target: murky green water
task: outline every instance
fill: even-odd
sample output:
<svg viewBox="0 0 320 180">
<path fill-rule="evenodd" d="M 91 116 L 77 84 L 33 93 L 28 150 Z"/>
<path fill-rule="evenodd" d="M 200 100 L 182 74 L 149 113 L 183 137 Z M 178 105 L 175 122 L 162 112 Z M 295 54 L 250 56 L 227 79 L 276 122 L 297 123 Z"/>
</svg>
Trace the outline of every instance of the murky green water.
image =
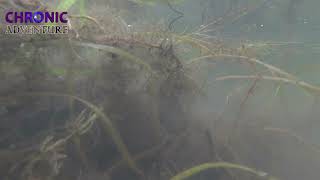
<svg viewBox="0 0 320 180">
<path fill-rule="evenodd" d="M 320 88 L 320 21 L 319 0 L 132 0 L 62 0 L 51 2 L 44 0 L 0 0 L 1 21 L 0 48 L 0 180 L 177 180 L 187 179 L 204 180 L 210 179 L 223 180 L 265 179 L 298 180 L 318 180 L 320 164 L 319 102 Z M 9 11 L 16 12 L 68 12 L 68 23 L 17 24 L 22 26 L 44 25 L 49 27 L 62 26 L 69 29 L 69 34 L 6 34 L 6 29 L 14 24 L 6 23 L 6 16 Z M 14 18 L 14 13 L 7 16 Z"/>
</svg>

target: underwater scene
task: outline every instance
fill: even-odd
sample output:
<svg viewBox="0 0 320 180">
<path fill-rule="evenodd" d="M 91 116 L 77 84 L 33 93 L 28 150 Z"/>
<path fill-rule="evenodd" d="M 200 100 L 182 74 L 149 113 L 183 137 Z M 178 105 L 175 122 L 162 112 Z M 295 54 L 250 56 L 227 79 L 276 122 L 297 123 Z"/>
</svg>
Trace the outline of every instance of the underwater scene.
<svg viewBox="0 0 320 180">
<path fill-rule="evenodd" d="M 0 0 L 0 180 L 320 180 L 320 0 L 314 0 L 18 0 Z"/>
</svg>

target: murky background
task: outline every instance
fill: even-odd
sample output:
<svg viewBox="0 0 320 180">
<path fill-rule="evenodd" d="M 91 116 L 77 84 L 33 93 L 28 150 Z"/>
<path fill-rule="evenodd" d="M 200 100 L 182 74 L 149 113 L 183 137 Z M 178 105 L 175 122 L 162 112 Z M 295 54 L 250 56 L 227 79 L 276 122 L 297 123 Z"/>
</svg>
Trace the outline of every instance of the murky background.
<svg viewBox="0 0 320 180">
<path fill-rule="evenodd" d="M 315 0 L 121 0 L 94 1 L 78 0 L 41 1 L 23 0 L 0 1 L 1 15 L 9 8 L 19 11 L 35 10 L 34 7 L 44 7 L 50 11 L 69 11 L 69 35 L 12 35 L 0 34 L 0 180 L 168 180 L 196 179 L 238 180 L 249 179 L 318 180 L 320 165 L 320 98 L 320 39 L 319 2 Z"/>
</svg>

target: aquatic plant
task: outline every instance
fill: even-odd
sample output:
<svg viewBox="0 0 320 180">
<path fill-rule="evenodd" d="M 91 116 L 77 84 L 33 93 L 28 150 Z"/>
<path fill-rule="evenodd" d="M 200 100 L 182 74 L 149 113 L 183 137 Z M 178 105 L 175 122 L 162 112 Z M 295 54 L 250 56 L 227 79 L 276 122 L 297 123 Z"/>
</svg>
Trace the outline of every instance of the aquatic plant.
<svg viewBox="0 0 320 180">
<path fill-rule="evenodd" d="M 272 177 L 268 176 L 268 174 L 264 172 L 255 170 L 251 168 L 244 166 L 236 164 L 225 162 L 216 162 L 212 163 L 207 163 L 196 166 L 186 170 L 182 172 L 171 178 L 171 180 L 183 180 L 202 172 L 203 171 L 210 169 L 222 168 L 225 169 L 236 169 L 250 173 L 255 175 L 259 177 L 262 177 L 269 180 L 276 180 L 277 178 Z"/>
<path fill-rule="evenodd" d="M 143 175 L 131 157 L 131 156 L 126 146 L 123 142 L 119 133 L 116 129 L 111 121 L 100 108 L 85 100 L 76 96 L 69 95 L 65 94 L 61 94 L 49 92 L 36 92 L 32 93 L 28 93 L 17 95 L 18 96 L 51 96 L 60 97 L 71 98 L 80 102 L 87 106 L 90 109 L 98 116 L 100 117 L 104 125 L 104 127 L 114 141 L 120 153 L 122 154 L 123 158 L 128 164 L 130 168 L 140 175 Z M 52 145 L 46 148 L 47 150 L 46 151 L 53 149 L 61 143 L 66 141 L 71 138 L 74 134 L 71 134 L 65 138 L 60 140 Z M 79 129 L 79 133 L 81 134 L 85 133 L 87 128 L 86 127 L 87 123 L 85 123 L 81 125 Z M 92 123 L 97 117 L 95 116 L 91 116 L 87 122 Z"/>
<path fill-rule="evenodd" d="M 256 118 L 257 127 L 243 121 L 239 126 L 223 126 L 223 117 L 234 96 L 241 96 L 240 111 L 257 91 L 257 83 L 264 80 L 276 83 L 275 97 L 284 84 L 294 85 L 317 97 L 320 92 L 319 87 L 303 80 L 297 75 L 255 56 L 263 51 L 268 51 L 267 46 L 284 46 L 286 43 L 253 42 L 240 44 L 239 47 L 230 47 L 221 41 L 217 41 L 209 32 L 214 32 L 220 28 L 225 20 L 229 21 L 248 12 L 234 9 L 226 15 L 201 26 L 190 32 L 177 33 L 170 31 L 165 27 L 148 27 L 143 24 L 133 24 L 125 22 L 125 18 L 116 15 L 109 9 L 103 20 L 98 17 L 86 15 L 84 0 L 65 0 L 58 4 L 57 9 L 67 10 L 80 5 L 80 15 L 69 15 L 74 31 L 65 38 L 54 37 L 14 38 L 4 42 L 11 49 L 1 49 L 1 61 L 12 64 L 1 64 L 0 82 L 4 84 L 0 89 L 0 118 L 4 117 L 0 123 L 1 127 L 0 142 L 0 175 L 10 179 L 22 179 L 27 176 L 31 179 L 71 179 L 75 177 L 93 179 L 97 177 L 113 179 L 167 179 L 178 180 L 187 179 L 213 169 L 210 178 L 217 179 L 224 175 L 228 179 L 242 179 L 242 175 L 253 175 L 260 179 L 276 179 L 267 173 L 255 169 L 264 169 L 272 174 L 276 171 L 267 165 L 269 154 L 283 155 L 278 150 L 268 151 L 274 139 L 267 132 L 271 132 L 273 136 L 279 137 L 284 134 L 317 153 L 319 149 L 317 145 L 308 142 L 296 133 L 285 129 L 267 127 Z M 249 89 L 246 83 L 241 83 L 227 95 L 223 109 L 217 116 L 210 114 L 204 117 L 209 123 L 203 126 L 195 123 L 203 122 L 203 117 L 193 114 L 193 105 L 211 91 L 205 89 L 219 65 L 229 63 L 237 67 L 246 66 L 249 70 L 242 75 L 228 73 L 213 77 L 214 83 L 229 80 L 250 80 Z M 150 4 L 165 3 L 170 6 L 183 1 L 149 0 L 140 0 L 139 4 Z M 265 162 L 247 162 L 241 155 L 246 153 L 264 158 Z M 265 152 L 252 152 L 258 141 Z M 249 139 L 241 130 L 252 133 Z M 198 78 L 198 73 L 206 74 L 204 78 Z M 173 19 L 168 25 L 172 31 Z M 2 77 L 9 78 L 10 82 L 4 81 Z M 237 120 L 242 118 L 239 112 Z M 203 153 L 197 153 L 200 147 Z M 251 168 L 241 164 L 250 164 Z M 48 53 L 48 48 L 55 53 Z M 215 66 L 207 66 L 213 62 Z M 44 172 L 40 168 L 49 169 Z M 12 134 L 12 128 L 17 130 Z M 23 155 L 22 160 L 16 160 Z"/>
<path fill-rule="evenodd" d="M 155 5 L 157 3 L 179 3 L 185 0 L 130 0 L 137 3 L 144 4 Z"/>
<path fill-rule="evenodd" d="M 85 15 L 86 8 L 85 7 L 85 0 L 64 0 L 60 2 L 56 8 L 56 9 L 61 11 L 64 10 L 64 11 L 68 10 L 73 6 L 77 4 L 79 4 L 79 9 L 81 14 L 84 15 Z"/>
</svg>

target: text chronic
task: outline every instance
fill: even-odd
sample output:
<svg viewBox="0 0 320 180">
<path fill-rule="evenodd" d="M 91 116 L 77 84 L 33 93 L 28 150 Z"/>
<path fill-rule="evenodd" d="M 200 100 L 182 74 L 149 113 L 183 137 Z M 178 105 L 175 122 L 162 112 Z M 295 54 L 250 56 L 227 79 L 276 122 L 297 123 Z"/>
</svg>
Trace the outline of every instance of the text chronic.
<svg viewBox="0 0 320 180">
<path fill-rule="evenodd" d="M 66 12 L 40 12 L 42 11 L 34 12 L 15 12 L 9 11 L 11 12 L 7 12 L 5 18 L 7 23 L 68 23 L 67 16 L 68 13 Z"/>
<path fill-rule="evenodd" d="M 31 12 L 25 12 L 7 11 L 5 14 L 5 21 L 7 24 L 5 34 L 68 34 L 69 29 L 68 22 L 68 12 L 50 12 L 46 11 L 42 12 L 43 11 Z"/>
</svg>

